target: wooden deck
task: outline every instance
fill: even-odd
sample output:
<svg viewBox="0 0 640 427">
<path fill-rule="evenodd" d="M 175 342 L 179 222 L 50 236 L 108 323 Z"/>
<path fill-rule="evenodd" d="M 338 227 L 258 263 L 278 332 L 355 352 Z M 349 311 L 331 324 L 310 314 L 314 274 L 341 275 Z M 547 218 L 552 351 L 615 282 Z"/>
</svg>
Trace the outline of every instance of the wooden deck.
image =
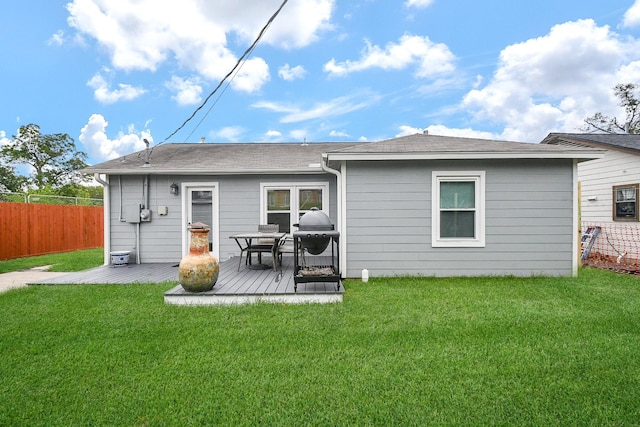
<svg viewBox="0 0 640 427">
<path fill-rule="evenodd" d="M 238 272 L 238 259 L 234 257 L 221 263 L 219 276 L 214 288 L 210 291 L 199 293 L 186 292 L 178 283 L 178 263 L 146 264 L 133 264 L 122 266 L 103 266 L 82 272 L 72 273 L 30 284 L 122 284 L 174 282 L 176 285 L 164 294 L 164 300 L 167 304 L 180 305 L 222 305 L 264 302 L 283 303 L 328 303 L 341 302 L 344 292 L 343 285 L 338 290 L 336 282 L 315 282 L 298 284 L 297 292 L 294 291 L 293 266 L 293 256 L 284 256 L 282 270 L 277 272 L 272 269 L 251 269 L 243 264 Z M 263 259 L 266 264 L 270 259 Z"/>
</svg>

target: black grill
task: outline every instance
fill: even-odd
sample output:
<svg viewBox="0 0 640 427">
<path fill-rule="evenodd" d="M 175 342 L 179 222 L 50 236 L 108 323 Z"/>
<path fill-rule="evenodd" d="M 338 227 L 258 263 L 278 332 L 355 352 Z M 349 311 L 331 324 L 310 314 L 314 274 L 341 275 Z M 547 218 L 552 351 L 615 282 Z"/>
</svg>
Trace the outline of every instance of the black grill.
<svg viewBox="0 0 640 427">
<path fill-rule="evenodd" d="M 298 226 L 299 230 L 293 233 L 294 245 L 294 262 L 295 266 L 294 277 L 294 289 L 297 293 L 297 283 L 324 282 L 336 282 L 338 291 L 340 287 L 341 276 L 339 266 L 339 241 L 340 233 L 334 229 L 334 225 L 326 214 L 316 208 L 312 209 L 301 217 Z M 330 255 L 326 253 L 330 245 Z"/>
</svg>

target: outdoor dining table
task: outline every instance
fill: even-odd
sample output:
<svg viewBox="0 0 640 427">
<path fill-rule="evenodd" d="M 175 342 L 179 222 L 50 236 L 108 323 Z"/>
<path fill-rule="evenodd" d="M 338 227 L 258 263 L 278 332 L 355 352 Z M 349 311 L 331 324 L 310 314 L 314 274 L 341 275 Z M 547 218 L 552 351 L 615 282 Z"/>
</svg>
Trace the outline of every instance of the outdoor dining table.
<svg viewBox="0 0 640 427">
<path fill-rule="evenodd" d="M 247 252 L 247 257 L 250 257 L 248 252 L 252 244 L 254 239 L 259 239 L 264 240 L 273 239 L 273 245 L 271 249 L 273 270 L 277 272 L 277 251 L 280 241 L 287 233 L 275 232 L 245 232 L 247 233 L 242 233 L 231 235 L 230 238 L 235 240 L 240 250 L 240 254 L 238 268 L 239 272 L 242 260 L 242 256 L 244 252 Z M 269 265 L 259 264 L 252 268 L 269 268 Z"/>
</svg>

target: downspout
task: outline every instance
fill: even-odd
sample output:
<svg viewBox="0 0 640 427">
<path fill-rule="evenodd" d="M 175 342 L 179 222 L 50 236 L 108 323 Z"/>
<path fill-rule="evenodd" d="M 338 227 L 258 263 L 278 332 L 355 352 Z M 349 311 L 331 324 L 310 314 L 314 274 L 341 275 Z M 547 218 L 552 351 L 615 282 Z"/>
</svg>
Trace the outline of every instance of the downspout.
<svg viewBox="0 0 640 427">
<path fill-rule="evenodd" d="M 347 254 L 346 253 L 346 229 L 343 227 L 346 222 L 346 217 L 343 190 L 344 192 L 343 175 L 339 170 L 329 167 L 328 162 L 328 155 L 323 152 L 321 166 L 323 170 L 336 176 L 337 180 L 337 230 L 341 233 L 339 247 L 340 255 L 340 269 L 342 277 L 346 277 Z"/>
<path fill-rule="evenodd" d="M 123 223 L 122 213 L 123 215 L 123 208 L 122 204 L 123 198 L 122 184 L 121 175 L 118 175 L 118 179 L 119 197 L 119 217 L 118 221 Z"/>
<path fill-rule="evenodd" d="M 146 175 L 143 180 L 143 195 L 144 209 L 149 209 L 150 199 L 150 175 Z M 140 255 L 141 257 L 140 242 L 141 225 L 139 221 L 136 225 L 136 264 L 141 264 Z M 144 165 L 148 165 L 148 156 L 147 161 Z"/>
<path fill-rule="evenodd" d="M 572 188 L 574 193 L 572 206 L 573 210 L 572 233 L 573 238 L 572 241 L 572 277 L 578 277 L 578 268 L 580 261 L 580 250 L 579 252 L 580 240 L 579 233 L 582 228 L 580 222 L 580 218 L 579 214 L 580 210 L 580 202 L 581 204 L 580 196 L 578 174 L 577 170 L 578 166 L 578 162 L 574 158 L 572 172 L 573 177 Z"/>
<path fill-rule="evenodd" d="M 110 192 L 108 179 L 108 175 L 105 175 L 105 179 L 102 179 L 99 173 L 95 173 L 94 178 L 97 182 L 103 186 L 103 208 L 104 234 L 103 238 L 104 242 L 104 265 L 108 265 L 110 261 Z"/>
</svg>

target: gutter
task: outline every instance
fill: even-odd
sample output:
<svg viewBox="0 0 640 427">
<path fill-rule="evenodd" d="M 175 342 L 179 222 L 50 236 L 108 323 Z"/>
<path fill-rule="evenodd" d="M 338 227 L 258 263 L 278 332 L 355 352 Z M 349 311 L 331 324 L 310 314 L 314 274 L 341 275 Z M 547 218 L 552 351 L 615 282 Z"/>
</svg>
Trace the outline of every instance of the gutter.
<svg viewBox="0 0 640 427">
<path fill-rule="evenodd" d="M 388 153 L 347 153 L 341 152 L 331 153 L 332 160 L 358 160 L 362 161 L 383 160 L 485 160 L 508 159 L 577 159 L 581 161 L 586 161 L 601 158 L 604 154 L 604 150 L 589 149 L 587 150 L 582 150 L 547 152 L 450 152 L 443 153 L 441 152 L 427 152 L 405 153 L 390 152 Z"/>
<path fill-rule="evenodd" d="M 323 170 L 336 176 L 337 180 L 337 226 L 338 230 L 341 234 L 341 237 L 339 241 L 339 250 L 341 254 L 340 259 L 340 265 L 339 267 L 343 278 L 346 277 L 347 253 L 346 252 L 346 210 L 344 201 L 346 198 L 346 188 L 343 182 L 343 175 L 340 170 L 334 169 L 328 166 L 328 155 L 323 152 L 321 166 Z"/>
<path fill-rule="evenodd" d="M 109 169 L 97 168 L 89 171 L 89 173 L 97 173 L 109 175 L 134 175 L 138 176 L 143 175 L 163 176 L 168 175 L 191 175 L 206 176 L 217 175 L 224 176 L 247 175 L 295 174 L 316 174 L 322 172 L 322 169 L 318 163 L 318 167 L 292 168 L 258 169 L 222 169 L 218 170 L 212 169 L 197 169 L 175 168 L 147 168 L 143 170 L 139 168 L 133 169 Z"/>
<path fill-rule="evenodd" d="M 103 186 L 103 208 L 104 234 L 103 238 L 104 242 L 104 265 L 108 265 L 110 261 L 110 200 L 110 194 L 109 187 L 108 176 L 105 176 L 106 180 L 101 177 L 99 173 L 94 173 L 94 179 Z"/>
</svg>

